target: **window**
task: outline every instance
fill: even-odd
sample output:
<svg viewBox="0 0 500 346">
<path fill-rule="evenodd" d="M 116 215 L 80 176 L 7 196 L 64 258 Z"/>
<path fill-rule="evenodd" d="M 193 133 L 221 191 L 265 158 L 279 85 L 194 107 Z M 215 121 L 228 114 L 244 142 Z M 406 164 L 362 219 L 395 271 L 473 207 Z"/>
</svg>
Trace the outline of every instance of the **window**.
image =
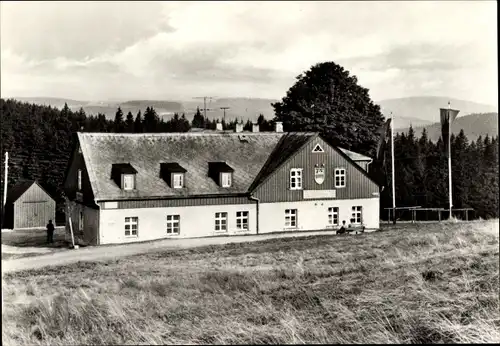
<svg viewBox="0 0 500 346">
<path fill-rule="evenodd" d="M 302 189 L 302 169 L 300 168 L 292 168 L 290 171 L 290 189 L 293 190 L 298 190 Z"/>
<path fill-rule="evenodd" d="M 130 174 L 125 174 L 123 177 L 124 186 L 124 190 L 133 190 L 134 188 L 134 175 Z"/>
<path fill-rule="evenodd" d="M 331 225 L 335 226 L 339 225 L 339 208 L 337 207 L 329 207 L 328 210 L 328 224 Z"/>
<path fill-rule="evenodd" d="M 336 168 L 335 171 L 335 187 L 337 188 L 341 188 L 346 186 L 346 170 L 343 168 Z"/>
<path fill-rule="evenodd" d="M 78 171 L 78 190 L 81 191 L 82 189 L 82 171 L 80 168 Z"/>
<path fill-rule="evenodd" d="M 125 217 L 125 236 L 128 237 L 137 237 L 138 231 L 138 217 Z"/>
<path fill-rule="evenodd" d="M 180 232 L 180 216 L 178 215 L 167 215 L 167 234 L 170 235 L 178 235 Z"/>
<path fill-rule="evenodd" d="M 241 211 L 236 213 L 236 225 L 238 230 L 248 230 L 248 218 L 249 212 L 247 211 Z"/>
<path fill-rule="evenodd" d="M 362 222 L 362 207 L 360 206 L 353 206 L 352 209 L 352 216 L 351 223 L 356 224 L 361 224 Z"/>
<path fill-rule="evenodd" d="M 215 231 L 224 232 L 228 231 L 227 230 L 227 213 L 225 212 L 217 212 L 219 213 L 215 213 Z"/>
<path fill-rule="evenodd" d="M 222 187 L 230 187 L 231 185 L 231 173 L 221 173 L 221 183 Z"/>
<path fill-rule="evenodd" d="M 285 212 L 285 227 L 297 227 L 297 209 L 286 209 Z"/>
<path fill-rule="evenodd" d="M 314 148 L 312 152 L 315 153 L 320 152 L 324 152 L 323 148 L 318 144 L 316 144 L 316 146 Z"/>
<path fill-rule="evenodd" d="M 79 215 L 79 231 L 83 232 L 84 228 L 84 216 L 83 212 L 80 212 Z"/>
<path fill-rule="evenodd" d="M 183 186 L 183 174 L 181 173 L 175 173 L 177 174 L 173 174 L 173 188 L 182 188 Z"/>
</svg>

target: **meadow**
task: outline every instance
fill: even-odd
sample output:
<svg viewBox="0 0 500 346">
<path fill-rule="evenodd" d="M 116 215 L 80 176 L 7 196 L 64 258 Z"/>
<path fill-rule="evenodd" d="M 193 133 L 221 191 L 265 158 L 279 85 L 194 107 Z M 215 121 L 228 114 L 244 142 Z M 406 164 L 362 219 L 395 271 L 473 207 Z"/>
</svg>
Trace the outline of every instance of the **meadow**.
<svg viewBox="0 0 500 346">
<path fill-rule="evenodd" d="M 500 343 L 499 288 L 499 221 L 495 220 L 464 223 L 406 224 L 356 236 L 338 236 L 330 235 L 280 239 L 138 255 L 105 262 L 81 262 L 71 265 L 5 274 L 3 282 L 4 305 L 2 320 L 3 345 L 148 344 L 254 344 L 297 343 Z"/>
</svg>

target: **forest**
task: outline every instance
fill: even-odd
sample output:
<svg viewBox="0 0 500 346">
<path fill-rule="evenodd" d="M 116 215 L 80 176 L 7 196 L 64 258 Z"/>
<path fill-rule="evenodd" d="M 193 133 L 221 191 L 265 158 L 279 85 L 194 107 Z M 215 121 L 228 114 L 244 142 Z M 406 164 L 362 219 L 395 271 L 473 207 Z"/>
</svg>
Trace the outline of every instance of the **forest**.
<svg viewBox="0 0 500 346">
<path fill-rule="evenodd" d="M 8 183 L 10 187 L 21 179 L 36 179 L 57 201 L 57 222 L 64 222 L 64 203 L 63 180 L 71 152 L 73 136 L 77 131 L 88 132 L 120 132 L 129 133 L 152 132 L 187 132 L 193 127 L 199 128 L 214 129 L 217 121 L 206 118 L 198 110 L 190 123 L 184 115 L 175 114 L 167 122 L 158 116 L 153 107 L 148 107 L 143 114 L 125 114 L 118 108 L 114 120 L 107 120 L 103 114 L 92 115 L 86 114 L 83 110 L 73 111 L 66 106 L 61 109 L 40 105 L 25 103 L 10 99 L 0 99 L 1 123 L 1 141 L 2 163 L 4 162 L 4 153 L 9 151 L 9 170 Z M 416 138 L 412 129 L 407 134 L 397 133 L 394 138 L 396 201 L 397 206 L 448 207 L 448 166 L 441 139 L 434 143 L 428 139 L 425 130 L 420 138 Z M 486 136 L 470 143 L 462 131 L 457 135 L 452 135 L 451 142 L 453 182 L 453 200 L 454 208 L 470 207 L 475 210 L 475 217 L 489 218 L 498 216 L 498 136 L 494 138 Z M 386 151 L 386 157 L 379 170 L 383 172 L 381 181 L 379 174 L 376 178 L 384 187 L 381 194 L 381 216 L 386 217 L 383 208 L 392 206 L 390 151 Z M 273 122 L 265 119 L 262 115 L 258 121 L 261 131 L 273 131 Z M 229 122 L 222 121 L 224 129 L 235 129 L 236 120 Z M 251 122 L 247 120 L 243 130 L 251 130 Z M 3 187 L 4 171 L 2 166 L 1 174 Z M 345 149 L 354 149 L 347 144 Z"/>
</svg>

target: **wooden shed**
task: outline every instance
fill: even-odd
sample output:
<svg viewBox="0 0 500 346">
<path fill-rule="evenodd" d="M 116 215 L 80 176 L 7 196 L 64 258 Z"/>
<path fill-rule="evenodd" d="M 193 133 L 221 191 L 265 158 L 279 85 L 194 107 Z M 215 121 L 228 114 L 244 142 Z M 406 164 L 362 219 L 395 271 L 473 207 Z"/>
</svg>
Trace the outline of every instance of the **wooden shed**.
<svg viewBox="0 0 500 346">
<path fill-rule="evenodd" d="M 55 223 L 55 218 L 56 202 L 36 181 L 30 180 L 28 181 L 21 181 L 12 187 L 7 192 L 7 199 L 5 209 L 5 218 L 4 227 L 10 229 L 33 228 L 45 227 L 50 219 Z"/>
</svg>

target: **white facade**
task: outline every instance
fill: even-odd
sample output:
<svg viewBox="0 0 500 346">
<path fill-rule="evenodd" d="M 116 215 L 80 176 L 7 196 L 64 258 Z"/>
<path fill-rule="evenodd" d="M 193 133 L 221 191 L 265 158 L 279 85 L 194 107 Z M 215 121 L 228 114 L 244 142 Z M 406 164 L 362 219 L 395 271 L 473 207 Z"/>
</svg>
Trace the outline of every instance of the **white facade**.
<svg viewBox="0 0 500 346">
<path fill-rule="evenodd" d="M 222 235 L 229 235 L 256 234 L 256 203 L 251 204 L 225 205 L 211 205 L 180 207 L 143 208 L 127 209 L 101 209 L 99 221 L 100 236 L 99 243 L 104 244 L 123 243 L 145 241 L 166 238 L 191 238 Z M 180 231 L 178 235 L 167 234 L 167 215 L 179 215 Z M 138 217 L 137 236 L 125 236 L 125 218 L 133 218 Z M 243 212 L 248 211 L 248 230 L 237 230 L 237 212 Z M 227 213 L 226 225 L 227 231 L 216 231 L 216 213 Z M 222 220 L 220 214 L 218 219 Z"/>
<path fill-rule="evenodd" d="M 99 214 L 99 244 L 125 243 L 170 238 L 190 238 L 225 235 L 257 234 L 257 209 L 256 204 L 240 204 L 238 205 L 205 205 L 201 206 L 121 209 L 100 209 Z M 379 228 L 379 198 L 344 200 L 325 200 L 271 203 L 259 203 L 259 233 L 266 233 L 290 231 L 307 231 L 331 229 L 338 229 L 344 219 L 348 225 L 352 216 L 352 207 L 362 207 L 362 222 L 368 230 Z M 285 227 L 285 211 L 296 209 L 296 227 Z M 244 230 L 237 228 L 237 212 L 248 212 L 248 228 Z M 169 234 L 167 230 L 169 222 L 175 214 L 179 216 L 179 234 Z M 130 224 L 130 218 L 137 218 L 137 235 L 126 236 L 125 224 Z M 329 208 L 338 208 L 338 226 L 329 224 Z M 226 231 L 216 230 L 216 219 L 221 220 L 221 214 L 215 213 L 227 213 L 226 224 Z"/>
<path fill-rule="evenodd" d="M 352 207 L 362 206 L 362 222 L 367 229 L 375 229 L 379 228 L 379 197 L 375 198 L 344 200 L 326 200 L 287 202 L 261 203 L 259 206 L 259 216 L 260 220 L 259 227 L 259 233 L 267 233 L 289 231 L 303 231 L 322 230 L 330 228 L 337 228 L 341 226 L 344 219 L 348 225 L 352 216 Z M 296 227 L 285 227 L 285 213 L 287 209 L 297 209 L 296 222 Z M 328 213 L 328 208 L 333 208 L 338 207 L 338 214 L 339 226 L 333 226 L 329 224 Z"/>
</svg>

